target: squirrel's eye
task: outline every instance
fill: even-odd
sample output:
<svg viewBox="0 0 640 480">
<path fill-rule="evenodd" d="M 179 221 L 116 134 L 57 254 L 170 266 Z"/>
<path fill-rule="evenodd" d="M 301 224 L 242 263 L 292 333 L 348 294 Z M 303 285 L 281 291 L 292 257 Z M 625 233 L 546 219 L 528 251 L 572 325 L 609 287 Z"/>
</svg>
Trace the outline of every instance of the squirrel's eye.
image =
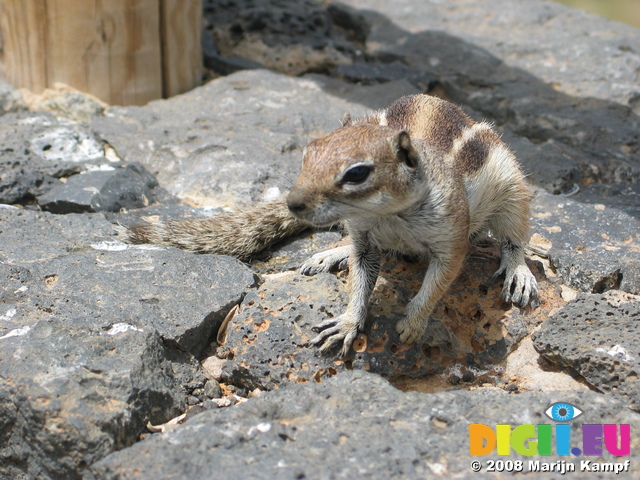
<svg viewBox="0 0 640 480">
<path fill-rule="evenodd" d="M 372 170 L 372 166 L 362 165 L 357 165 L 347 170 L 344 174 L 341 180 L 341 183 L 354 185 L 359 184 L 363 182 L 367 179 L 370 174 Z"/>
</svg>

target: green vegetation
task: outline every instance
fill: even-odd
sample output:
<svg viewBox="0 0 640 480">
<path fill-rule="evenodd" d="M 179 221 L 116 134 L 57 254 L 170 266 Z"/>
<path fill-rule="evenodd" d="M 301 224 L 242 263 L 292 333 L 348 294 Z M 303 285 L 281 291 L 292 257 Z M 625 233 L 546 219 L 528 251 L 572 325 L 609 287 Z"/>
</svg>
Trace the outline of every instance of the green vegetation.
<svg viewBox="0 0 640 480">
<path fill-rule="evenodd" d="M 640 0 L 555 0 L 560 3 L 608 18 L 616 21 L 625 23 L 635 27 L 640 27 Z"/>
</svg>

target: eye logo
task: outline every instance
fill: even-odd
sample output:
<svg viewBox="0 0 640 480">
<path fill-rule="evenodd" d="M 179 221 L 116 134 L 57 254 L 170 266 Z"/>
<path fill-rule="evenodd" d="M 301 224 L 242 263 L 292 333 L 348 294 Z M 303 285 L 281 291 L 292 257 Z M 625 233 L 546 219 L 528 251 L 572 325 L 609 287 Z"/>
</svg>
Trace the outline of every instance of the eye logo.
<svg viewBox="0 0 640 480">
<path fill-rule="evenodd" d="M 548 417 L 555 421 L 560 422 L 564 422 L 572 420 L 580 416 L 583 412 L 578 408 L 572 405 L 567 403 L 560 402 L 552 405 L 544 412 Z"/>
</svg>

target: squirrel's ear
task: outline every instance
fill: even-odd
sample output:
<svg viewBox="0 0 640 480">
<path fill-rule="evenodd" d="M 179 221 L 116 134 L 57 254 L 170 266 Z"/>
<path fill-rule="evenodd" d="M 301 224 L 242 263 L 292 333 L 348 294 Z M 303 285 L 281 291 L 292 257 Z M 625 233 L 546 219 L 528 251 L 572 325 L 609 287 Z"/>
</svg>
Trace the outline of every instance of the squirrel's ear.
<svg viewBox="0 0 640 480">
<path fill-rule="evenodd" d="M 406 130 L 402 130 L 397 133 L 392 142 L 393 147 L 396 153 L 398 160 L 405 164 L 410 168 L 416 168 L 418 161 L 418 155 L 411 142 L 409 134 Z"/>
<path fill-rule="evenodd" d="M 342 119 L 341 123 L 343 127 L 346 126 L 350 125 L 352 122 L 351 114 L 347 112 L 348 113 L 345 113 Z"/>
</svg>

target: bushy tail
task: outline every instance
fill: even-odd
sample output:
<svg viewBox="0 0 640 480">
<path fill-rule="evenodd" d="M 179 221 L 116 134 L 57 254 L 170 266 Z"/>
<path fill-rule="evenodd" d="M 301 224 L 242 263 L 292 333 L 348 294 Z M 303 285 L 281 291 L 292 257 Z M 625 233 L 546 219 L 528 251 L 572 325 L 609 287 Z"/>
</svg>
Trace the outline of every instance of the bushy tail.
<svg viewBox="0 0 640 480">
<path fill-rule="evenodd" d="M 293 217 L 287 208 L 284 196 L 274 200 L 255 204 L 237 212 L 224 212 L 208 218 L 194 218 L 176 219 L 130 227 L 121 225 L 116 227 L 119 238 L 126 242 L 135 244 L 148 243 L 159 245 L 177 247 L 191 252 L 220 254 L 233 256 L 243 261 L 248 261 L 258 253 L 279 241 L 292 236 L 306 229 L 309 225 Z"/>
</svg>

